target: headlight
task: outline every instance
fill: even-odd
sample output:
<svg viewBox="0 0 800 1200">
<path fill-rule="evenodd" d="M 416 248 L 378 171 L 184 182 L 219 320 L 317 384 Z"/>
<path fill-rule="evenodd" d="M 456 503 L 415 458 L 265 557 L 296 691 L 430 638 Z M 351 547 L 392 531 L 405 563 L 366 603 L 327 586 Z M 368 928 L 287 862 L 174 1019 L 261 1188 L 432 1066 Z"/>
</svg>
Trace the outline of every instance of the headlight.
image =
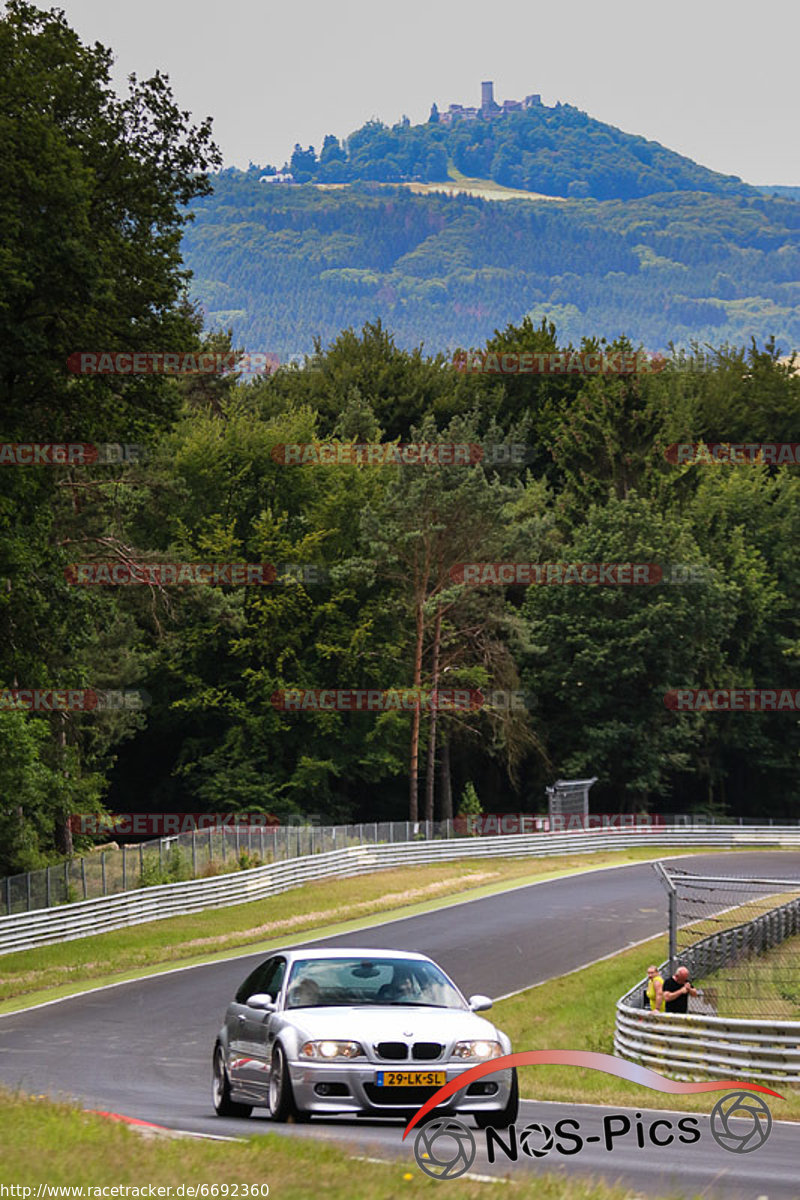
<svg viewBox="0 0 800 1200">
<path fill-rule="evenodd" d="M 348 1041 L 321 1040 L 307 1042 L 301 1047 L 299 1052 L 301 1057 L 328 1060 L 339 1058 L 351 1059 L 357 1057 L 364 1056 L 364 1050 L 358 1042 Z"/>
<path fill-rule="evenodd" d="M 484 1040 L 458 1042 L 454 1047 L 452 1056 L 456 1058 L 471 1059 L 482 1061 L 502 1056 L 504 1052 L 499 1042 Z"/>
</svg>

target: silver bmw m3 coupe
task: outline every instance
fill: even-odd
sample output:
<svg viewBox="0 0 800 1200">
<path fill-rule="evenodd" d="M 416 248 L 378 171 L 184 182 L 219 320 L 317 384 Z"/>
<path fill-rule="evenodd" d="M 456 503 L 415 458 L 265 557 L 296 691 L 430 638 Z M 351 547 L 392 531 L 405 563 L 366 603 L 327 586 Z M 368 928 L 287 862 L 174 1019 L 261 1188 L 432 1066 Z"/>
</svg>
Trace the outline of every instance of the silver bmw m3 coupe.
<svg viewBox="0 0 800 1200">
<path fill-rule="evenodd" d="M 313 1113 L 404 1117 L 415 1111 L 442 1086 L 469 1068 L 511 1052 L 509 1038 L 477 1013 L 492 1007 L 489 997 L 474 994 L 468 1001 L 441 968 L 422 954 L 372 949 L 302 949 L 275 954 L 257 967 L 240 986 L 226 1013 L 213 1053 L 213 1103 L 219 1116 L 249 1116 L 254 1106 L 265 1107 L 274 1121 L 307 1120 Z M 516 1070 L 504 1069 L 475 1080 L 435 1109 L 437 1113 L 473 1114 L 478 1126 L 508 1127 L 517 1117 L 518 1093 Z"/>
</svg>

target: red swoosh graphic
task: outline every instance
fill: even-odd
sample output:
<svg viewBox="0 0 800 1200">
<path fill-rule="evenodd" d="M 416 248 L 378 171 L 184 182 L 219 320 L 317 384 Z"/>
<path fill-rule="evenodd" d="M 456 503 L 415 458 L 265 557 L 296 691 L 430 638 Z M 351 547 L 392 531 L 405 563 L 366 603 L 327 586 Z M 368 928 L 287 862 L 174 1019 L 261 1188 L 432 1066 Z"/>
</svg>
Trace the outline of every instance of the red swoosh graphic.
<svg viewBox="0 0 800 1200">
<path fill-rule="evenodd" d="M 555 1050 L 519 1052 L 493 1059 L 471 1068 L 438 1089 L 419 1110 L 408 1124 L 403 1135 L 403 1140 L 418 1122 L 439 1104 L 472 1082 L 484 1076 L 513 1066 L 532 1065 L 569 1065 L 598 1070 L 663 1093 L 674 1094 L 694 1094 L 712 1091 L 735 1089 L 765 1093 L 783 1099 L 782 1095 L 765 1086 L 736 1080 L 727 1080 L 696 1083 L 683 1083 L 669 1079 L 657 1072 L 643 1066 L 604 1053 L 583 1051 Z"/>
</svg>

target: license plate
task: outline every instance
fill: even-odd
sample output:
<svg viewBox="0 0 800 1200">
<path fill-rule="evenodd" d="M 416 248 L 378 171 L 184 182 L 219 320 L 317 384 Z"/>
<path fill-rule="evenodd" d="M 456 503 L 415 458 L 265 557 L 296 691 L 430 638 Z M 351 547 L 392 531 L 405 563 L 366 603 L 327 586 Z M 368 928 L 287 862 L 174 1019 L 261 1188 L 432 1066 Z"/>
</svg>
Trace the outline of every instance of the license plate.
<svg viewBox="0 0 800 1200">
<path fill-rule="evenodd" d="M 439 1087 L 444 1085 L 446 1081 L 446 1073 L 442 1071 L 382 1071 L 376 1073 L 376 1082 L 378 1086 L 391 1087 L 420 1086 L 434 1086 Z"/>
</svg>

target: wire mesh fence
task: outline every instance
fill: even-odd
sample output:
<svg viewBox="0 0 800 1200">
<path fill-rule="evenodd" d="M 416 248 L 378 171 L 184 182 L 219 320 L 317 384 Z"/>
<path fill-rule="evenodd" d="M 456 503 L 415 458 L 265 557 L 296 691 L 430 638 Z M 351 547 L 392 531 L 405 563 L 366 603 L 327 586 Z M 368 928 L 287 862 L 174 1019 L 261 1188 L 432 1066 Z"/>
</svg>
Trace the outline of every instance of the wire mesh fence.
<svg viewBox="0 0 800 1200">
<path fill-rule="evenodd" d="M 476 836 L 487 833 L 525 832 L 520 821 L 510 830 L 498 820 L 491 829 L 485 819 L 479 828 L 471 828 L 466 817 L 447 821 L 385 821 L 333 826 L 309 825 L 232 825 L 199 829 L 123 846 L 114 843 L 39 870 L 0 879 L 0 917 L 72 903 L 154 885 L 216 875 L 358 845 Z M 657 817 L 667 831 L 686 827 L 775 826 L 774 820 L 739 819 L 730 823 L 690 814 L 667 814 Z M 800 827 L 796 820 L 776 823 L 779 828 Z"/>
<path fill-rule="evenodd" d="M 702 991 L 703 1010 L 725 1018 L 800 1020 L 800 880 L 745 877 L 706 877 L 661 866 L 670 891 L 671 961 L 687 966 L 694 985 Z"/>
<path fill-rule="evenodd" d="M 158 839 L 120 846 L 115 844 L 46 868 L 0 880 L 0 917 L 123 892 L 136 888 L 216 875 L 363 844 L 376 844 L 455 837 L 462 832 L 460 822 L 440 822 L 375 822 L 335 826 L 301 825 L 236 825 L 195 830 Z"/>
</svg>

